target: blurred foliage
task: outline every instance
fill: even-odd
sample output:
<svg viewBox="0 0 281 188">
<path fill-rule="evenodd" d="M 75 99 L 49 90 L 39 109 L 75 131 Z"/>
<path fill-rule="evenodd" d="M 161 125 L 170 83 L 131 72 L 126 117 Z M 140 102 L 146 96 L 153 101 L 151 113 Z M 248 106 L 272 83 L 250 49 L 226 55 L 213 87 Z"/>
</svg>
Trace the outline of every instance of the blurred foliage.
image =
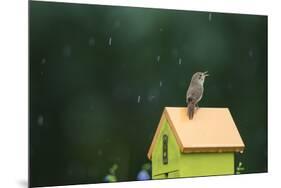
<svg viewBox="0 0 281 188">
<path fill-rule="evenodd" d="M 118 166 L 119 165 L 115 164 L 109 169 L 109 174 L 105 176 L 104 181 L 105 182 L 116 182 L 117 181 L 116 172 L 117 168 L 118 170 Z"/>
<path fill-rule="evenodd" d="M 137 176 L 136 180 L 140 180 L 141 181 L 146 180 L 150 180 L 151 178 L 151 173 L 148 172 L 151 172 L 151 165 L 150 163 L 146 163 L 144 164 L 143 164 L 141 169 L 137 175 Z"/>
<path fill-rule="evenodd" d="M 116 175 L 115 174 L 116 170 L 118 169 L 118 165 L 116 164 L 114 164 L 109 170 L 110 174 Z"/>
<path fill-rule="evenodd" d="M 239 162 L 237 167 L 236 168 L 236 174 L 240 174 L 244 172 L 242 171 L 245 171 L 245 167 L 244 167 L 242 162 Z"/>
<path fill-rule="evenodd" d="M 150 171 L 151 169 L 151 164 L 150 163 L 146 163 L 142 165 L 142 170 Z"/>
<path fill-rule="evenodd" d="M 118 170 L 114 171 L 118 181 L 130 181 L 135 180 L 143 164 L 149 162 L 146 156 L 162 112 L 165 106 L 185 106 L 185 93 L 193 73 L 197 71 L 208 71 L 211 75 L 206 81 L 204 96 L 199 105 L 203 107 L 228 107 L 246 145 L 246 151 L 243 155 L 243 164 L 248 167 L 242 173 L 267 172 L 267 17 L 263 16 L 153 9 L 71 4 L 30 1 L 29 37 L 30 127 L 30 165 L 31 185 L 39 186 L 102 182 L 107 173 L 110 181 L 117 181 L 108 171 L 108 167 L 113 164 L 118 164 Z M 240 154 L 236 154 L 236 163 L 242 158 Z"/>
</svg>

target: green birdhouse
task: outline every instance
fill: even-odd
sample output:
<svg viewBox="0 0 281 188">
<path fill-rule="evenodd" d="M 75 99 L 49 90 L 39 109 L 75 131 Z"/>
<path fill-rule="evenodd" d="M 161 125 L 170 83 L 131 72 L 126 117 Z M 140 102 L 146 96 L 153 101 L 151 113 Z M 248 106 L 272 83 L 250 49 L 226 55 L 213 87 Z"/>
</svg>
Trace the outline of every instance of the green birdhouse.
<svg viewBox="0 0 281 188">
<path fill-rule="evenodd" d="M 235 152 L 243 152 L 244 148 L 244 144 L 237 129 L 237 128 L 228 108 L 199 108 L 196 112 L 193 119 L 189 120 L 187 113 L 187 108 L 179 107 L 165 107 L 147 155 L 152 163 L 152 179 L 176 178 L 183 177 L 209 176 L 214 175 L 226 175 L 235 173 L 235 169 L 234 162 Z"/>
</svg>

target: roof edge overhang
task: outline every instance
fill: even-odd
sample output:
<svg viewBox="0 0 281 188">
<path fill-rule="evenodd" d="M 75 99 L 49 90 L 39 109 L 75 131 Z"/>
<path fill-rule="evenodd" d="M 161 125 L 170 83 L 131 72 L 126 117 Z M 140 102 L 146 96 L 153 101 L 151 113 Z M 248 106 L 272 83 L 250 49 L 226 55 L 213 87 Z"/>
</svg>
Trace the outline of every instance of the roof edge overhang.
<svg viewBox="0 0 281 188">
<path fill-rule="evenodd" d="M 176 139 L 177 144 L 179 145 L 181 153 L 182 152 L 184 152 L 184 148 L 183 145 L 180 140 L 179 137 L 176 132 L 170 117 L 167 111 L 167 108 L 169 107 L 165 107 L 160 120 L 159 124 L 158 124 L 156 132 L 153 138 L 153 140 L 150 146 L 149 151 L 147 155 L 148 159 L 151 160 L 153 150 L 155 146 L 158 136 L 163 125 L 163 121 L 166 119 L 167 120 L 170 127 Z"/>
<path fill-rule="evenodd" d="M 244 148 L 246 147 L 242 146 L 236 146 L 238 147 L 234 146 L 236 147 L 198 147 L 190 148 L 192 147 L 186 148 L 183 149 L 183 153 L 206 153 L 210 152 L 208 153 L 215 152 L 238 152 L 242 153 L 244 152 Z"/>
<path fill-rule="evenodd" d="M 157 140 L 158 136 L 160 133 L 161 127 L 162 129 L 163 122 L 165 118 L 164 115 L 165 117 L 165 112 L 164 114 L 165 108 L 164 111 L 163 111 L 159 122 L 155 133 L 151 144 L 149 150 L 147 154 L 148 159 L 151 160 L 153 149 L 154 151 L 155 144 Z"/>
<path fill-rule="evenodd" d="M 160 133 L 160 131 L 163 125 L 163 121 L 166 119 L 176 139 L 177 144 L 178 143 L 180 151 L 183 153 L 205 153 L 210 152 L 208 153 L 215 152 L 238 152 L 243 153 L 245 148 L 244 142 L 243 141 L 241 137 L 241 139 L 243 144 L 239 146 L 230 146 L 210 147 L 202 147 L 198 146 L 194 147 L 183 147 L 183 145 L 172 122 L 168 112 L 167 113 L 167 108 L 171 108 L 169 107 L 165 107 L 160 120 L 158 124 L 156 132 L 154 135 L 153 140 L 150 146 L 149 150 L 147 154 L 148 159 L 151 160 L 153 151 L 158 137 Z M 226 109 L 230 110 L 227 108 L 226 108 Z"/>
</svg>

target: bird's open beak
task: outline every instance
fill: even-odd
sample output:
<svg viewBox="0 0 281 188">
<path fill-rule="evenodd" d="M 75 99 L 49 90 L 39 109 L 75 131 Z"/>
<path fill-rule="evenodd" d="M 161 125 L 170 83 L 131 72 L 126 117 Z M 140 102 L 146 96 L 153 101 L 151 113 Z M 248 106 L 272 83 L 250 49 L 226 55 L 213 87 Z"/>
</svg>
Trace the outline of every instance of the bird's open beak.
<svg viewBox="0 0 281 188">
<path fill-rule="evenodd" d="M 205 77 L 210 76 L 208 73 L 208 71 L 206 71 L 205 73 L 204 71 L 204 75 Z"/>
</svg>

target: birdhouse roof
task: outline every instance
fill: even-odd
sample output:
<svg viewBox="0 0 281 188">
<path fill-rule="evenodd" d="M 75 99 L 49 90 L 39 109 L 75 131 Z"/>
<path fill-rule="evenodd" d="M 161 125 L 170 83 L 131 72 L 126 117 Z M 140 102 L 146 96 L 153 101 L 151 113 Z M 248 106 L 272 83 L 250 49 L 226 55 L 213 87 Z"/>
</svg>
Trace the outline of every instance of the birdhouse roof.
<svg viewBox="0 0 281 188">
<path fill-rule="evenodd" d="M 244 144 L 229 110 L 228 108 L 200 108 L 196 111 L 194 116 L 192 120 L 189 120 L 186 107 L 165 107 L 152 142 L 147 155 L 150 160 L 159 134 L 166 118 L 172 131 L 175 136 L 177 142 L 180 149 L 182 153 L 205 152 L 243 152 L 244 148 Z"/>
</svg>

